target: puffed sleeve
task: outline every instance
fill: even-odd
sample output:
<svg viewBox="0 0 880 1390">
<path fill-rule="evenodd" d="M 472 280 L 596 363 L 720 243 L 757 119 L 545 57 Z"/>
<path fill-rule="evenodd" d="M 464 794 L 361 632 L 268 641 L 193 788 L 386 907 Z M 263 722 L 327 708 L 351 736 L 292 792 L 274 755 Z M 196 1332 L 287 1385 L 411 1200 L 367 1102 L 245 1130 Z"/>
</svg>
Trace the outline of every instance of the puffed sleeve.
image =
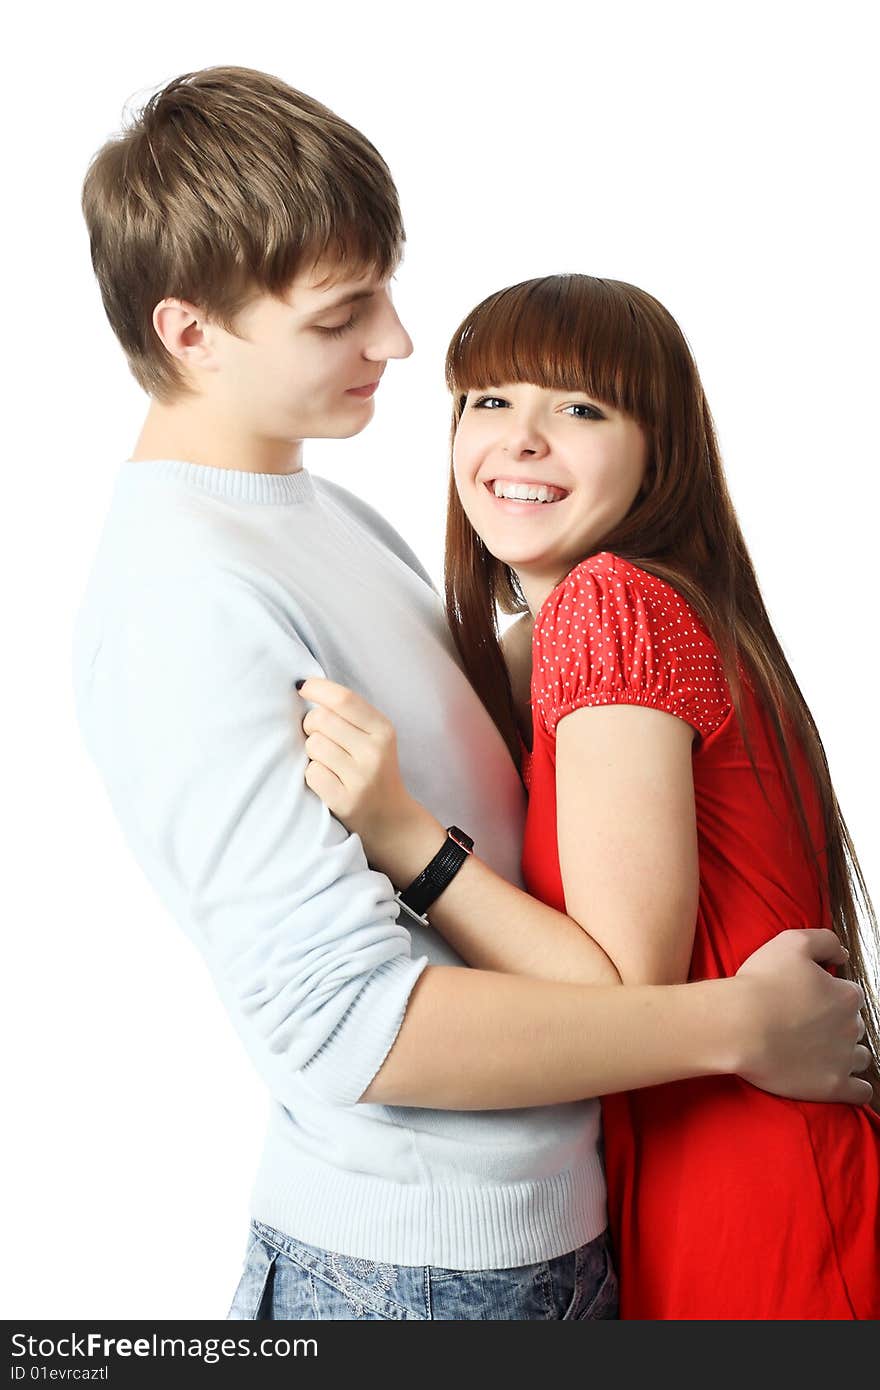
<svg viewBox="0 0 880 1390">
<path fill-rule="evenodd" d="M 620 704 L 641 705 L 663 710 L 688 722 L 704 738 L 722 724 L 732 705 L 718 650 L 693 608 L 668 584 L 606 551 L 579 563 L 548 597 L 538 614 L 534 630 L 532 695 L 535 719 L 552 736 L 561 717 L 587 706 Z"/>
</svg>

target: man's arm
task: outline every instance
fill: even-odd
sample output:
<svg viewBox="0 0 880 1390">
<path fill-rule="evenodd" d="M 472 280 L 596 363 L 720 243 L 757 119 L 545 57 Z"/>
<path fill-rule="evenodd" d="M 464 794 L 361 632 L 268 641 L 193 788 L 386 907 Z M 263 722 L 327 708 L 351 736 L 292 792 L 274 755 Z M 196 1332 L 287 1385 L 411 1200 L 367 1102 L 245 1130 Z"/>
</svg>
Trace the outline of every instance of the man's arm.
<svg viewBox="0 0 880 1390">
<path fill-rule="evenodd" d="M 859 986 L 831 976 L 816 961 L 843 964 L 846 952 L 832 932 L 825 930 L 784 931 L 750 957 L 732 979 L 668 986 L 587 986 L 556 983 L 482 971 L 428 967 L 413 989 L 404 1022 L 384 1065 L 360 1099 L 379 1103 L 457 1109 L 511 1108 L 568 1101 L 692 1077 L 735 1073 L 766 1091 L 799 1099 L 869 1103 L 871 1085 L 852 1073 L 867 1066 L 868 1052 L 857 1040 L 865 1033 L 857 1011 L 865 1001 Z"/>
<path fill-rule="evenodd" d="M 761 978 L 655 990 L 604 989 L 523 979 L 411 960 L 409 934 L 395 922 L 391 885 L 367 867 L 358 838 L 348 834 L 304 785 L 305 741 L 294 708 L 293 682 L 318 671 L 318 664 L 277 607 L 238 575 L 184 574 L 161 578 L 151 573 L 148 591 L 129 593 L 123 625 L 106 640 L 79 695 L 84 730 L 133 847 L 161 895 L 203 952 L 236 1025 L 276 1097 L 287 1100 L 295 1075 L 334 1104 L 366 1101 L 459 1109 L 528 1106 L 716 1071 L 764 1069 L 781 1089 L 795 1081 L 838 1099 L 855 1098 L 840 1039 L 856 1025 L 853 987 L 832 979 L 805 958 L 777 968 L 771 985 Z M 838 949 L 829 934 L 796 933 L 822 942 L 829 953 Z"/>
<path fill-rule="evenodd" d="M 354 1104 L 384 1059 L 402 1020 L 410 990 L 427 962 L 412 959 L 409 933 L 398 923 L 389 880 L 368 868 L 358 837 L 349 835 L 305 786 L 303 734 L 293 714 L 295 680 L 320 668 L 284 613 L 241 575 L 181 564 L 179 572 L 158 563 L 148 575 L 131 579 L 118 625 L 107 630 L 87 674 L 80 672 L 78 698 L 82 726 L 132 848 L 164 902 L 203 954 L 236 1028 L 276 1098 L 291 1102 L 295 1075 L 330 1101 Z"/>
</svg>

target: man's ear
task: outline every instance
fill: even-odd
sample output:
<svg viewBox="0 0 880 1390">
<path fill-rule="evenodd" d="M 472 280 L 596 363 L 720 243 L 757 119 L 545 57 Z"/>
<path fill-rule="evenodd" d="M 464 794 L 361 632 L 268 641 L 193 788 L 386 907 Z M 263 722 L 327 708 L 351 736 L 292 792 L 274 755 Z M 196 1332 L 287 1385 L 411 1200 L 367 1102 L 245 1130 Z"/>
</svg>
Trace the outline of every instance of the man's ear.
<svg viewBox="0 0 880 1390">
<path fill-rule="evenodd" d="M 213 349 L 212 336 L 206 315 L 195 305 L 188 301 L 174 298 L 165 298 L 154 307 L 152 319 L 154 329 L 169 354 L 191 371 L 216 370 L 216 357 Z"/>
</svg>

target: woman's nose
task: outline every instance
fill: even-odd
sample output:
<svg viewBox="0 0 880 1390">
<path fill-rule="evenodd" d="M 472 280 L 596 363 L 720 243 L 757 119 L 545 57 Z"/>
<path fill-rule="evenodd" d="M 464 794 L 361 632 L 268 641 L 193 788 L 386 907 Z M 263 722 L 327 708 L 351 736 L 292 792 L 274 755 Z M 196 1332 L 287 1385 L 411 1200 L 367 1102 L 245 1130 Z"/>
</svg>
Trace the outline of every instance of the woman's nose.
<svg viewBox="0 0 880 1390">
<path fill-rule="evenodd" d="M 519 424 L 510 431 L 502 444 L 503 451 L 512 458 L 539 457 L 547 452 L 547 444 L 540 432 L 536 429 Z"/>
</svg>

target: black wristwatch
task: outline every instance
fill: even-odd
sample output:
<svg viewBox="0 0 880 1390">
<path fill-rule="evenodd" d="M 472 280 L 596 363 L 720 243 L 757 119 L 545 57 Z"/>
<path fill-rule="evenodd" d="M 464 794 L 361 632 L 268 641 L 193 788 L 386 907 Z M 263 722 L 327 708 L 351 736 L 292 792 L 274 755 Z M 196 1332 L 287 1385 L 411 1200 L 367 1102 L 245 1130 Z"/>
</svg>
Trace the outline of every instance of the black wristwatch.
<svg viewBox="0 0 880 1390">
<path fill-rule="evenodd" d="M 409 885 L 406 889 L 396 895 L 398 901 L 407 914 L 426 924 L 425 912 L 445 889 L 473 850 L 474 841 L 457 826 L 449 826 L 446 831 L 447 837 L 445 843 L 425 868 Z"/>
</svg>

